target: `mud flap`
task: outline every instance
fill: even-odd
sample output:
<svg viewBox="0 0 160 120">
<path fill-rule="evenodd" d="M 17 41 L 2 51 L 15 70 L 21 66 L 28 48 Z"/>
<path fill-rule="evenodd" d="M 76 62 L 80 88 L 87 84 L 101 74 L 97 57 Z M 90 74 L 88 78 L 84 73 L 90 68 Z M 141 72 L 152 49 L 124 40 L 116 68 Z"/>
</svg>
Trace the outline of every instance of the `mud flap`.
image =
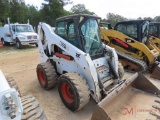
<svg viewBox="0 0 160 120">
<path fill-rule="evenodd" d="M 152 73 L 150 77 L 155 79 L 159 79 L 160 81 L 160 65 L 157 65 L 153 72 Z"/>
<path fill-rule="evenodd" d="M 124 80 L 124 82 L 118 86 L 111 92 L 99 103 L 98 104 L 94 112 L 93 113 L 91 120 L 135 120 L 135 119 L 139 120 L 143 120 L 150 119 L 157 120 L 159 114 L 157 109 L 153 107 L 156 103 L 155 100 L 159 100 L 160 98 L 156 97 L 160 95 L 160 90 L 156 87 L 145 77 L 140 73 L 135 73 L 135 74 L 126 80 Z M 136 113 L 137 108 L 138 110 L 142 109 L 147 112 L 140 114 Z M 151 114 L 149 110 L 153 110 L 155 115 Z M 160 107 L 160 104 L 158 104 L 159 105 Z"/>
</svg>

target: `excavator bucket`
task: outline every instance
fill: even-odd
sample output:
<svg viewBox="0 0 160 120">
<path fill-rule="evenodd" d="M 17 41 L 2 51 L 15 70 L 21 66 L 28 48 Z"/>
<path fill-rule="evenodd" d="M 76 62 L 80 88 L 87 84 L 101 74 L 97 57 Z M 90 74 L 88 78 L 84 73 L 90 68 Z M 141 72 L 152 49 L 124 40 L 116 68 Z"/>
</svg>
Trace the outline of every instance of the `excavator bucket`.
<svg viewBox="0 0 160 120">
<path fill-rule="evenodd" d="M 145 77 L 140 73 L 135 73 L 134 75 L 129 78 L 119 85 L 113 90 L 110 92 L 108 92 L 107 96 L 99 103 L 98 104 L 95 109 L 91 118 L 91 120 L 156 120 L 160 119 L 160 90 L 156 87 Z"/>
<path fill-rule="evenodd" d="M 160 81 L 160 73 L 159 75 L 160 71 L 160 64 L 158 65 L 157 65 L 155 69 L 153 71 L 150 77 L 155 79 L 159 79 Z"/>
</svg>

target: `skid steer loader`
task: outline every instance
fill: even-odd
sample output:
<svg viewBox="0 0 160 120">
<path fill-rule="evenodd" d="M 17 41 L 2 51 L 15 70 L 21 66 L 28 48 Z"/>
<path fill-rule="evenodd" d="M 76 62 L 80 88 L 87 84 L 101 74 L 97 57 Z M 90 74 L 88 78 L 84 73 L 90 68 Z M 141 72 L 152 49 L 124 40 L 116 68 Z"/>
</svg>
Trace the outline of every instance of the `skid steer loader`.
<svg viewBox="0 0 160 120">
<path fill-rule="evenodd" d="M 134 71 L 145 71 L 148 69 L 152 72 L 153 72 L 151 76 L 157 79 L 160 79 L 160 76 L 156 76 L 159 70 L 158 64 L 160 63 L 158 61 L 160 57 L 160 50 L 155 44 L 148 40 L 148 28 L 149 22 L 147 21 L 141 20 L 138 20 L 134 21 L 127 21 L 119 22 L 116 24 L 114 29 L 110 29 L 108 30 L 103 27 L 104 25 L 105 24 L 100 24 L 101 26 L 101 37 L 102 41 L 103 41 L 110 46 L 115 48 L 118 55 L 119 55 L 119 59 L 122 64 L 126 69 Z"/>
<path fill-rule="evenodd" d="M 144 20 L 132 20 L 130 21 L 125 21 L 119 22 L 116 24 L 114 29 L 119 31 L 131 37 L 136 40 L 145 44 L 146 42 L 147 47 L 151 48 L 150 47 L 151 43 L 153 47 L 159 52 L 160 52 L 160 39 L 152 36 L 155 35 L 156 37 L 155 30 L 155 26 L 153 26 L 153 23 L 148 22 L 150 21 Z M 126 27 L 130 30 L 123 31 L 125 30 L 123 28 L 121 29 L 121 25 L 123 27 L 125 26 L 126 23 Z M 135 37 L 133 34 L 134 30 L 133 32 L 132 29 L 135 29 L 136 31 L 137 36 Z M 135 28 L 133 28 L 130 29 L 130 25 L 132 25 L 132 28 L 134 26 L 133 25 L 137 25 L 137 29 Z M 121 30 L 117 30 L 119 29 L 120 29 Z M 119 28 L 117 27 L 119 26 Z M 129 28 L 128 27 L 129 25 Z M 131 32 L 133 33 L 130 33 Z"/>
<path fill-rule="evenodd" d="M 150 22 L 149 25 L 149 37 L 150 35 L 149 40 L 152 41 L 155 45 L 156 43 L 156 45 L 160 50 L 160 22 Z"/>
<path fill-rule="evenodd" d="M 132 103 L 137 107 L 141 108 L 144 100 L 146 100 L 146 103 L 143 107 L 146 109 L 153 109 L 152 105 L 156 104 L 155 100 L 159 100 L 158 96 L 160 92 L 152 83 L 141 74 L 137 73 L 129 79 L 125 80 L 119 80 L 122 78 L 124 71 L 120 64 L 118 66 L 118 59 L 115 49 L 101 43 L 98 23 L 100 22 L 100 18 L 96 16 L 87 15 L 79 14 L 68 16 L 56 19 L 56 23 L 55 32 L 53 32 L 51 26 L 45 23 L 39 23 L 38 30 L 39 37 L 40 39 L 38 44 L 40 60 L 40 64 L 37 65 L 37 74 L 38 80 L 40 84 L 43 88 L 47 90 L 53 88 L 58 81 L 58 91 L 61 98 L 66 107 L 72 111 L 77 111 L 83 108 L 89 101 L 91 95 L 92 97 L 98 104 L 97 108 L 94 113 L 92 117 L 93 120 L 118 120 L 117 117 L 121 118 L 125 118 L 119 109 L 126 106 L 132 104 Z M 124 101 L 118 103 L 112 102 L 114 98 Z M 159 114 L 155 113 L 149 117 L 156 119 Z M 113 108 L 116 112 L 116 114 L 112 113 Z M 142 120 L 143 120 L 147 117 L 144 116 Z M 142 117 L 141 114 L 138 118 Z M 118 95 L 120 97 L 115 97 Z M 135 103 L 139 100 L 137 104 Z M 159 107 L 155 109 L 156 111 Z"/>
</svg>

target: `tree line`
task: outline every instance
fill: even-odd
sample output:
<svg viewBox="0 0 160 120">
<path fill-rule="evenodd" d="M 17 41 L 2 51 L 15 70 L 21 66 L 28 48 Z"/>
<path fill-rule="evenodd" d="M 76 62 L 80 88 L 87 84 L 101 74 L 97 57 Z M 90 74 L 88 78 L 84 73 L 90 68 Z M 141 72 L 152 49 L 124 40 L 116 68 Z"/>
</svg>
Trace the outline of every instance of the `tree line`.
<svg viewBox="0 0 160 120">
<path fill-rule="evenodd" d="M 18 0 L 0 0 L 0 24 L 1 26 L 7 23 L 7 19 L 9 16 L 11 23 L 19 22 L 17 23 L 27 23 L 28 18 L 30 20 L 30 24 L 34 25 L 32 26 L 37 26 L 38 22 L 43 21 L 41 22 L 46 22 L 51 25 L 54 26 L 55 20 L 56 18 L 67 15 L 71 14 L 71 12 L 65 10 L 63 7 L 68 4 L 71 4 L 71 1 L 69 0 L 47 0 L 49 2 L 46 4 L 42 4 L 40 9 L 38 9 L 38 7 L 31 5 L 27 5 L 24 3 L 20 3 L 16 1 Z"/>
<path fill-rule="evenodd" d="M 68 4 L 72 4 L 72 0 L 45 0 L 43 1 L 48 1 L 48 3 L 42 3 L 40 10 L 38 7 L 31 5 L 27 5 L 24 3 L 20 3 L 16 1 L 18 0 L 0 0 L 0 26 L 5 25 L 3 24 L 7 23 L 7 19 L 9 16 L 11 23 L 19 22 L 17 23 L 27 23 L 28 18 L 33 26 L 37 26 L 40 21 L 45 22 L 53 26 L 55 25 L 55 20 L 60 17 L 73 14 L 77 14 L 81 13 L 84 14 L 88 14 L 95 15 L 95 13 L 87 9 L 84 4 L 80 4 L 74 5 L 73 6 L 70 11 L 66 11 L 64 8 L 64 6 Z M 117 14 L 111 13 L 107 13 L 105 19 L 102 20 L 105 21 L 109 22 L 114 26 L 116 22 L 125 20 L 129 20 L 129 19 Z M 156 22 L 160 22 L 160 16 L 157 16 L 153 18 L 149 17 L 142 18 L 140 17 L 136 19 L 143 19 L 152 21 Z"/>
</svg>

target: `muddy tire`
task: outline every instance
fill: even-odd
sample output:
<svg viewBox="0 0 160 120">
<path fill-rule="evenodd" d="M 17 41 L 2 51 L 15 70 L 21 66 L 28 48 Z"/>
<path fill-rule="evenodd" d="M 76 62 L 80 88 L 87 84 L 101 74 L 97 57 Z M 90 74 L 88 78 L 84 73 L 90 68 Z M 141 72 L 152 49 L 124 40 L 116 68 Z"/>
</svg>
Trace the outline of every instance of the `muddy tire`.
<svg viewBox="0 0 160 120">
<path fill-rule="evenodd" d="M 122 79 L 124 75 L 124 69 L 121 63 L 118 63 L 118 70 L 119 78 Z"/>
<path fill-rule="evenodd" d="M 21 119 L 22 120 L 47 120 L 47 119 L 42 109 L 39 104 L 39 102 L 35 99 L 36 98 L 30 95 L 28 95 L 26 96 L 21 97 L 21 100 L 23 109 L 23 113 Z"/>
<path fill-rule="evenodd" d="M 49 62 L 45 62 L 45 63 L 38 64 L 37 67 L 37 75 L 40 85 L 46 90 L 52 89 L 54 86 L 55 88 L 55 86 L 57 82 L 57 75 L 53 65 Z"/>
<path fill-rule="evenodd" d="M 58 82 L 58 88 L 59 94 L 62 100 L 66 107 L 72 111 L 77 111 L 81 109 L 89 102 L 90 96 L 90 92 L 88 88 L 88 86 L 82 76 L 76 73 L 67 73 L 62 75 L 61 75 Z"/>
<path fill-rule="evenodd" d="M 11 88 L 15 88 L 18 92 L 20 95 L 20 91 L 18 86 L 16 82 L 13 77 L 7 76 L 6 79 L 8 83 Z"/>
</svg>

